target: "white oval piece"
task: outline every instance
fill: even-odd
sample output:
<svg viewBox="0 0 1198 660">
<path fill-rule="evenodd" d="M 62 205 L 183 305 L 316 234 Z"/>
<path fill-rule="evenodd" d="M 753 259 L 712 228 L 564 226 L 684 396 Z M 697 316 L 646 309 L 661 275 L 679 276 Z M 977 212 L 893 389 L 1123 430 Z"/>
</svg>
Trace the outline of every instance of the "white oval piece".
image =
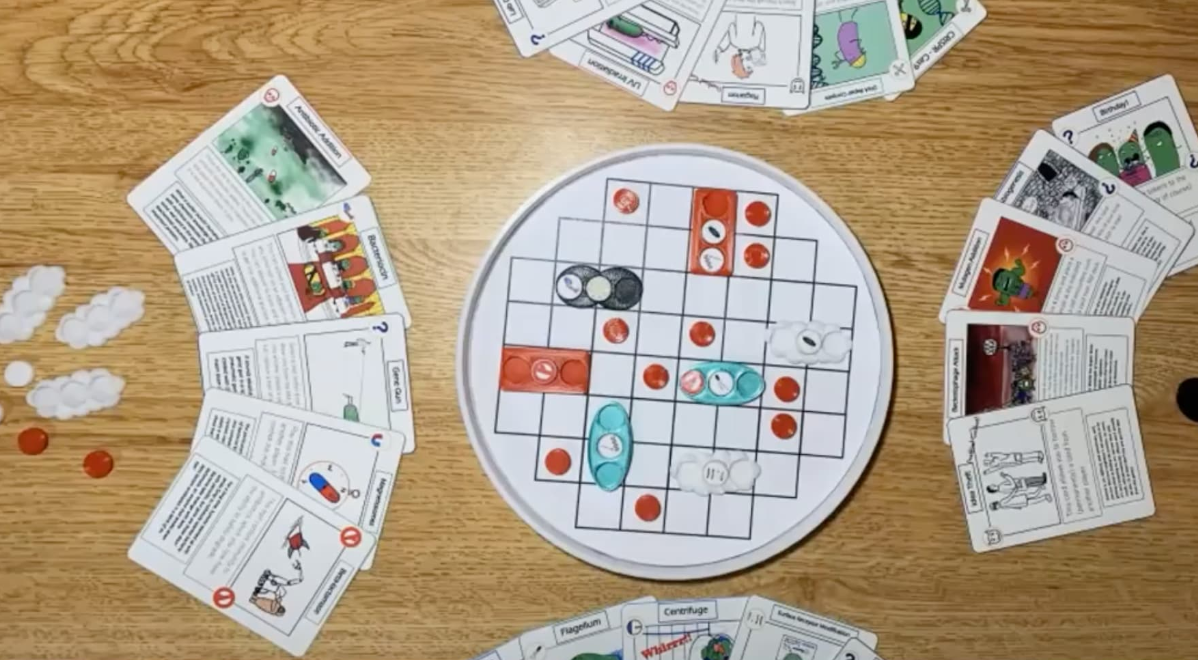
<svg viewBox="0 0 1198 660">
<path fill-rule="evenodd" d="M 10 363 L 6 366 L 4 373 L 4 380 L 9 386 L 22 388 L 28 385 L 34 379 L 34 368 L 29 362 L 17 360 Z"/>
</svg>

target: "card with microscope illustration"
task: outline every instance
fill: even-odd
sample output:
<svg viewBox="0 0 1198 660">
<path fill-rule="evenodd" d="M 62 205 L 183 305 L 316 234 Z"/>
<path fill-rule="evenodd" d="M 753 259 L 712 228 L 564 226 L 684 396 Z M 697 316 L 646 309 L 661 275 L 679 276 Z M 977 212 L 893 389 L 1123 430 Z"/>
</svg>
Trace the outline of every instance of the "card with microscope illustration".
<svg viewBox="0 0 1198 660">
<path fill-rule="evenodd" d="M 800 658 L 804 660 L 832 660 L 842 656 L 842 651 L 854 640 L 859 640 L 871 648 L 877 646 L 877 634 L 856 627 L 850 624 L 821 616 L 758 596 L 751 596 L 746 604 L 734 648 L 728 660 L 748 660 Z"/>
<path fill-rule="evenodd" d="M 949 442 L 947 422 L 958 417 L 1031 404 L 1045 400 L 1132 383 L 1135 322 L 1129 318 L 956 310 L 946 316 L 945 369 L 945 443 Z"/>
<path fill-rule="evenodd" d="M 812 42 L 814 26 L 815 0 L 792 0 L 765 5 L 758 0 L 728 0 L 709 37 L 682 93 L 682 102 L 722 105 L 798 109 L 806 108 L 810 102 Z"/>
<path fill-rule="evenodd" d="M 699 59 L 709 56 L 705 46 L 720 16 L 726 0 L 650 0 L 641 5 L 591 27 L 554 47 L 551 51 L 557 58 L 598 77 L 667 111 L 674 109 Z"/>
<path fill-rule="evenodd" d="M 1198 221 L 1198 135 L 1176 82 L 1172 75 L 1166 75 L 1120 93 L 1058 119 L 1053 124 L 1053 132 L 1080 153 L 1099 165 L 1107 174 L 1135 187 L 1141 192 L 1174 213 L 1193 223 Z M 1198 265 L 1198 242 L 1192 242 L 1183 252 L 1173 272 L 1178 272 Z"/>
<path fill-rule="evenodd" d="M 687 660 L 693 658 L 727 658 L 734 648 L 737 634 L 748 597 L 733 597 L 686 600 L 638 602 L 623 607 L 623 658 L 659 658 L 663 660 Z"/>
<path fill-rule="evenodd" d="M 1155 510 L 1132 387 L 1123 386 L 1039 402 L 1035 404 L 962 417 L 949 422 L 949 433 L 971 542 L 975 552 L 986 552 L 1151 516 Z"/>
<path fill-rule="evenodd" d="M 1159 287 L 1164 273 L 1153 260 L 1019 209 L 988 199 L 983 201 L 974 220 L 940 312 L 941 322 L 952 309 L 963 309 L 1139 318 Z"/>
<path fill-rule="evenodd" d="M 898 0 L 901 20 L 914 75 L 917 80 L 959 43 L 987 17 L 987 11 L 979 0 Z M 895 100 L 899 95 L 887 95 L 888 100 Z"/>
<path fill-rule="evenodd" d="M 797 115 L 900 93 L 912 89 L 915 81 L 898 4 L 895 0 L 816 0 L 814 27 L 811 41 L 813 52 L 811 60 L 810 101 L 806 109 L 783 111 L 788 115 Z"/>
<path fill-rule="evenodd" d="M 1003 182 L 996 196 L 997 200 L 1074 231 L 1080 232 L 1152 259 L 1157 263 L 1160 280 L 1176 272 L 1175 264 L 1194 235 L 1194 227 L 1181 218 L 1048 133 L 1038 131 Z"/>
<path fill-rule="evenodd" d="M 297 657 L 308 649 L 376 543 L 376 537 L 214 439 L 208 438 L 195 444 L 190 455 L 127 552 L 130 559 Z"/>
<path fill-rule="evenodd" d="M 535 660 L 575 660 L 579 658 L 620 658 L 623 650 L 621 613 L 626 604 L 654 602 L 653 598 L 645 597 L 636 600 L 618 604 L 560 621 L 526 632 L 518 638 L 524 658 Z"/>
</svg>

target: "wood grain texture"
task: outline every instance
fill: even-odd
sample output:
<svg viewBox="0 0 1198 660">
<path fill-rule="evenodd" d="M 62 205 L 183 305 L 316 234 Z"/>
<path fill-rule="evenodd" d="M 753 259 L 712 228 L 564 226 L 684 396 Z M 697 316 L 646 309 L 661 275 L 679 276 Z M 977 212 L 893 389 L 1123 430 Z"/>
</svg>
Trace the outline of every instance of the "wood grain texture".
<svg viewBox="0 0 1198 660">
<path fill-rule="evenodd" d="M 127 547 L 186 454 L 200 400 L 195 331 L 168 255 L 123 201 L 130 188 L 274 73 L 287 73 L 373 173 L 375 199 L 416 320 L 409 338 L 420 450 L 406 460 L 375 569 L 355 582 L 308 657 L 462 659 L 542 622 L 645 594 L 673 597 L 761 593 L 877 630 L 887 659 L 1189 657 L 1198 646 L 1198 497 L 1198 430 L 1177 413 L 1172 396 L 1178 381 L 1198 371 L 1198 272 L 1170 279 L 1139 325 L 1136 390 L 1159 513 L 1150 520 L 978 557 L 968 547 L 949 451 L 941 442 L 942 335 L 936 312 L 978 200 L 992 193 L 1032 132 L 1063 113 L 1164 72 L 1173 72 L 1191 101 L 1198 101 L 1198 5 L 1190 0 L 989 0 L 991 18 L 903 98 L 788 119 L 775 112 L 685 106 L 665 114 L 549 57 L 519 59 L 493 6 L 484 0 L 6 0 L 0 9 L 0 280 L 6 283 L 33 263 L 60 263 L 69 270 L 69 289 L 33 342 L 0 347 L 0 360 L 31 359 L 43 376 L 106 365 L 130 381 L 120 407 L 85 419 L 50 423 L 51 449 L 37 458 L 18 454 L 14 435 L 34 420 L 19 391 L 0 389 L 7 416 L 0 428 L 0 658 L 284 658 L 285 654 L 126 560 Z M 847 503 L 817 534 L 770 563 L 727 578 L 688 584 L 657 584 L 611 575 L 578 562 L 539 538 L 508 509 L 483 476 L 459 421 L 452 371 L 459 306 L 472 273 L 497 228 L 528 194 L 566 169 L 611 150 L 669 140 L 711 143 L 760 157 L 801 178 L 844 216 L 871 255 L 888 294 L 897 334 L 897 383 L 888 430 L 867 476 Z M 135 286 L 149 294 L 147 317 L 106 348 L 75 352 L 52 340 L 58 315 L 113 285 Z M 92 448 L 107 447 L 116 458 L 116 472 L 99 482 L 81 474 L 81 458 Z"/>
</svg>

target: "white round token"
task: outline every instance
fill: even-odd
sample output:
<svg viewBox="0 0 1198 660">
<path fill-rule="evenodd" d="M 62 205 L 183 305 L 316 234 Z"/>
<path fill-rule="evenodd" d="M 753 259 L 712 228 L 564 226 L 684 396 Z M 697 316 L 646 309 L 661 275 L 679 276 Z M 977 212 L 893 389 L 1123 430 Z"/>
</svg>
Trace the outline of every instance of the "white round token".
<svg viewBox="0 0 1198 660">
<path fill-rule="evenodd" d="M 456 362 L 457 392 L 467 433 L 485 473 L 510 507 L 542 537 L 577 558 L 616 573 L 653 580 L 698 580 L 742 570 L 775 556 L 816 531 L 846 499 L 865 470 L 878 443 L 888 412 L 895 370 L 890 316 L 876 275 L 862 247 L 836 213 L 799 182 L 770 165 L 735 152 L 696 145 L 657 145 L 619 152 L 584 165 L 539 189 L 506 223 L 479 268 L 463 306 Z M 775 291 L 769 317 L 852 328 L 849 352 L 836 374 L 844 385 L 822 391 L 842 422 L 835 456 L 796 468 L 793 455 L 758 453 L 742 466 L 734 456 L 709 465 L 710 455 L 695 460 L 695 468 L 671 460 L 672 480 L 694 484 L 693 495 L 661 498 L 661 520 L 690 520 L 694 497 L 711 497 L 713 505 L 737 505 L 696 525 L 665 525 L 649 535 L 635 529 L 612 529 L 607 521 L 624 519 L 627 498 L 596 496 L 598 486 L 583 481 L 579 497 L 560 497 L 562 483 L 541 479 L 539 444 L 560 442 L 553 428 L 521 425 L 531 442 L 515 446 L 508 431 L 528 414 L 528 393 L 500 392 L 503 357 L 510 347 L 521 345 L 525 290 L 562 291 L 557 271 L 546 269 L 530 283 L 528 263 L 630 263 L 639 270 L 640 249 L 629 255 L 625 245 L 593 257 L 573 257 L 593 248 L 572 218 L 599 218 L 585 228 L 595 236 L 614 237 L 631 231 L 623 216 L 611 212 L 610 192 L 634 180 L 642 200 L 652 200 L 651 217 L 690 220 L 693 202 L 715 192 L 733 210 L 759 200 L 773 210 L 777 240 L 801 240 L 810 247 L 809 271 L 820 275 L 807 296 L 778 296 L 782 274 L 761 270 L 759 283 Z M 617 447 L 602 426 L 590 433 L 600 406 L 591 405 L 572 426 L 574 438 L 604 462 L 630 460 L 625 486 L 640 486 L 636 468 L 668 448 L 675 459 L 692 451 L 684 446 L 715 436 L 716 418 L 726 425 L 727 415 L 692 415 L 685 430 L 663 441 L 640 432 L 647 406 L 617 398 L 632 418 L 633 434 Z M 699 248 L 689 262 L 663 260 L 642 275 L 645 302 L 672 296 L 667 285 L 689 278 L 687 287 L 699 286 L 704 309 L 735 310 L 750 304 L 723 278 L 709 277 L 732 267 L 731 228 L 717 245 L 701 234 L 704 221 L 681 231 Z M 708 387 L 720 403 L 736 403 L 735 370 L 701 363 L 720 359 L 686 354 L 679 325 L 641 321 L 635 336 L 638 347 L 654 346 L 653 360 L 675 365 L 680 396 L 706 398 Z M 541 333 L 538 346 L 563 355 L 559 377 L 543 389 L 599 387 L 616 372 L 597 353 L 582 363 L 565 357 L 572 351 L 585 355 L 602 321 L 590 311 L 552 311 L 552 333 Z M 765 358 L 766 333 L 728 329 L 721 334 L 723 354 L 751 366 Z M 772 339 L 770 353 L 797 353 L 798 321 Z M 615 295 L 599 276 L 578 283 L 574 297 L 590 294 L 596 302 Z M 755 467 L 770 478 L 769 489 L 753 489 Z M 751 422 L 729 430 L 753 438 L 760 429 Z M 627 358 L 630 367 L 637 388 L 643 360 Z M 690 403 L 710 414 L 714 405 Z M 744 405 L 755 410 L 763 401 L 759 398 Z M 566 260 L 559 248 L 575 251 Z"/>
<path fill-rule="evenodd" d="M 721 486 L 728 480 L 729 474 L 728 466 L 721 461 L 712 459 L 706 462 L 703 466 L 703 471 L 702 475 L 705 482 L 712 486 Z"/>
<path fill-rule="evenodd" d="M 86 323 L 82 320 L 76 317 L 72 317 L 65 320 L 60 328 L 62 338 L 72 345 L 79 344 L 85 344 L 88 332 Z"/>
<path fill-rule="evenodd" d="M 725 224 L 718 220 L 712 219 L 707 221 L 702 225 L 700 233 L 703 241 L 709 244 L 717 244 L 723 242 L 727 237 L 727 232 Z M 722 253 L 720 256 L 722 262 Z"/>
<path fill-rule="evenodd" d="M 581 279 L 577 274 L 569 273 L 559 277 L 556 287 L 558 295 L 564 300 L 573 300 L 581 294 L 583 289 Z"/>
<path fill-rule="evenodd" d="M 13 296 L 12 305 L 14 311 L 20 316 L 28 316 L 39 312 L 39 304 L 38 300 L 41 296 L 37 293 L 33 291 L 22 291 L 17 293 Z"/>
<path fill-rule="evenodd" d="M 10 363 L 6 366 L 4 373 L 4 380 L 9 386 L 22 388 L 26 386 L 33 380 L 34 374 L 34 368 L 29 362 L 17 360 Z"/>
<path fill-rule="evenodd" d="M 112 316 L 108 308 L 104 306 L 93 306 L 88 311 L 85 318 L 86 324 L 90 330 L 102 332 L 107 331 L 113 321 Z"/>
<path fill-rule="evenodd" d="M 596 276 L 587 281 L 586 288 L 586 292 L 589 298 L 597 303 L 601 303 L 610 297 L 612 293 L 612 284 L 606 277 L 600 276 Z"/>
<path fill-rule="evenodd" d="M 63 387 L 62 392 L 62 403 L 73 408 L 82 406 L 89 398 L 87 387 L 80 383 L 72 381 Z"/>
<path fill-rule="evenodd" d="M 612 434 L 605 434 L 599 438 L 597 445 L 597 449 L 600 456 L 604 458 L 614 458 L 620 454 L 622 450 L 623 444 L 619 436 Z"/>
</svg>

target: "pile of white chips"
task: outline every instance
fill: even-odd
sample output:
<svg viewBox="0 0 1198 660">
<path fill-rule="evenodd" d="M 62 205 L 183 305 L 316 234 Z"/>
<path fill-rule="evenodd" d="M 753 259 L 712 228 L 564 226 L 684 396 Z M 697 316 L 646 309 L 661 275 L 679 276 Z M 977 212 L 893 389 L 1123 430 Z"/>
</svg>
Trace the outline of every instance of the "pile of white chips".
<svg viewBox="0 0 1198 660">
<path fill-rule="evenodd" d="M 35 408 L 39 417 L 63 420 L 83 416 L 96 411 L 113 407 L 119 402 L 125 383 L 123 379 L 102 368 L 88 370 L 79 370 L 68 376 L 61 376 L 53 379 L 40 381 L 26 394 L 26 403 Z"/>
<path fill-rule="evenodd" d="M 65 288 L 65 271 L 62 267 L 37 265 L 33 267 L 25 274 L 15 279 L 10 289 L 4 294 L 0 307 L 0 344 L 7 344 L 30 339 L 35 329 L 45 321 L 46 315 Z"/>
<path fill-rule="evenodd" d="M 141 291 L 119 287 L 114 287 L 108 291 L 94 295 L 89 303 L 77 307 L 74 311 L 63 316 L 58 325 L 55 336 L 59 341 L 77 349 L 100 346 L 116 336 L 126 328 L 144 316 L 145 295 Z"/>
</svg>

